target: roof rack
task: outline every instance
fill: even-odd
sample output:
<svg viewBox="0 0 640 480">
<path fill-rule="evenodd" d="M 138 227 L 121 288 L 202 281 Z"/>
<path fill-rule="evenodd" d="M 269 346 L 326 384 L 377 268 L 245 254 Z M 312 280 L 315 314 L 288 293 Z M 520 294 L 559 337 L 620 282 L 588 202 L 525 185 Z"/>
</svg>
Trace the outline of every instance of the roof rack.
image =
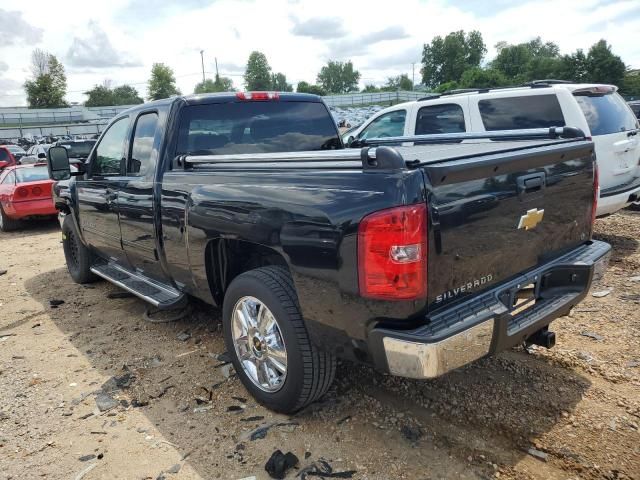
<svg viewBox="0 0 640 480">
<path fill-rule="evenodd" d="M 535 80 L 522 84 L 525 86 L 550 85 L 557 84 L 568 84 L 573 83 L 573 82 L 565 80 L 553 79 L 542 79 L 540 80 Z"/>
</svg>

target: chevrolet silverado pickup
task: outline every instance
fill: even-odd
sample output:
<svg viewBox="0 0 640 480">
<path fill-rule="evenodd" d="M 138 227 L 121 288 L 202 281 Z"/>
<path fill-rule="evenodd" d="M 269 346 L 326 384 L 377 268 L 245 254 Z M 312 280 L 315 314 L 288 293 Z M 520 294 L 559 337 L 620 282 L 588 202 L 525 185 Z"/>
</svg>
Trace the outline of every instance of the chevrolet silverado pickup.
<svg viewBox="0 0 640 480">
<path fill-rule="evenodd" d="M 259 402 L 278 412 L 295 412 L 325 394 L 335 376 L 336 357 L 366 363 L 390 374 L 421 379 L 436 377 L 485 356 L 524 343 L 552 346 L 555 338 L 548 324 L 565 314 L 587 294 L 595 274 L 603 270 L 611 246 L 591 238 L 598 192 L 593 143 L 574 127 L 370 139 L 359 149 L 345 149 L 326 105 L 315 95 L 263 92 L 242 92 L 179 97 L 147 103 L 122 112 L 112 120 L 78 172 L 71 172 L 66 148 L 51 147 L 48 163 L 61 220 L 64 252 L 70 276 L 79 284 L 103 278 L 161 309 L 177 308 L 194 297 L 222 310 L 223 336 L 234 366 L 245 387 Z"/>
</svg>

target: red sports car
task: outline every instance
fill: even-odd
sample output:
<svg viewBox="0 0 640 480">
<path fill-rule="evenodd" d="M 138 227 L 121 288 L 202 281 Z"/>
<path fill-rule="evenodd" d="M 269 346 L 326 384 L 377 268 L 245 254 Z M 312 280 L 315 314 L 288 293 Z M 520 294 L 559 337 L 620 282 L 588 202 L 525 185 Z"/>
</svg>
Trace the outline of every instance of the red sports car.
<svg viewBox="0 0 640 480">
<path fill-rule="evenodd" d="M 33 218 L 50 217 L 58 214 L 53 202 L 51 189 L 54 182 L 49 179 L 47 166 L 39 164 L 29 165 L 9 166 L 0 172 L 0 230 L 5 232 L 18 228 L 21 220 Z"/>
</svg>

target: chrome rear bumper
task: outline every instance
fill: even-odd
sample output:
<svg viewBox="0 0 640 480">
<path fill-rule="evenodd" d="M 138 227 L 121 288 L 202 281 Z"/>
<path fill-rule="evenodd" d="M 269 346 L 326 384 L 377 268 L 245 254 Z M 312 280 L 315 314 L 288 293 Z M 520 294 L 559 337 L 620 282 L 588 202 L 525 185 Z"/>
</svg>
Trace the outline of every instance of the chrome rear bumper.
<svg viewBox="0 0 640 480">
<path fill-rule="evenodd" d="M 385 328 L 374 328 L 370 333 L 370 346 L 376 365 L 394 375 L 419 379 L 434 378 L 483 357 L 521 343 L 555 319 L 564 315 L 586 295 L 595 276 L 602 275 L 608 261 L 611 247 L 603 242 L 593 241 L 572 252 L 469 299 L 441 309 L 429 318 L 429 323 L 410 331 L 398 331 Z M 537 282 L 535 303 L 523 310 L 514 307 L 511 303 L 520 286 Z"/>
</svg>

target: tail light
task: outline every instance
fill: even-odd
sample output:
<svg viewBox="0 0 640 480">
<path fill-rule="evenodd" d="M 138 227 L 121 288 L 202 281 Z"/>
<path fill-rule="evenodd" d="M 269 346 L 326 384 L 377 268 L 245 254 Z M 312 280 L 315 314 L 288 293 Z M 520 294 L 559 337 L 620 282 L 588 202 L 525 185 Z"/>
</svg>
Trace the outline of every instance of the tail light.
<svg viewBox="0 0 640 480">
<path fill-rule="evenodd" d="M 42 191 L 41 187 L 37 186 L 36 186 L 32 188 L 31 192 L 33 196 L 38 196 L 42 195 Z"/>
<path fill-rule="evenodd" d="M 25 198 L 29 196 L 29 190 L 25 187 L 19 187 L 16 191 L 17 196 L 21 198 Z"/>
<path fill-rule="evenodd" d="M 412 300 L 426 297 L 427 271 L 427 209 L 425 204 L 416 204 L 379 211 L 367 216 L 360 222 L 358 234 L 358 270 L 360 295 L 369 298 L 391 300 Z"/>
<path fill-rule="evenodd" d="M 593 200 L 591 218 L 591 222 L 593 226 L 596 217 L 597 205 L 599 197 L 599 177 L 598 166 L 594 161 L 593 185 L 593 189 L 594 193 Z"/>
<path fill-rule="evenodd" d="M 236 92 L 236 98 L 240 100 L 251 101 L 260 101 L 279 100 L 279 92 L 273 92 L 259 91 L 257 92 Z"/>
</svg>

